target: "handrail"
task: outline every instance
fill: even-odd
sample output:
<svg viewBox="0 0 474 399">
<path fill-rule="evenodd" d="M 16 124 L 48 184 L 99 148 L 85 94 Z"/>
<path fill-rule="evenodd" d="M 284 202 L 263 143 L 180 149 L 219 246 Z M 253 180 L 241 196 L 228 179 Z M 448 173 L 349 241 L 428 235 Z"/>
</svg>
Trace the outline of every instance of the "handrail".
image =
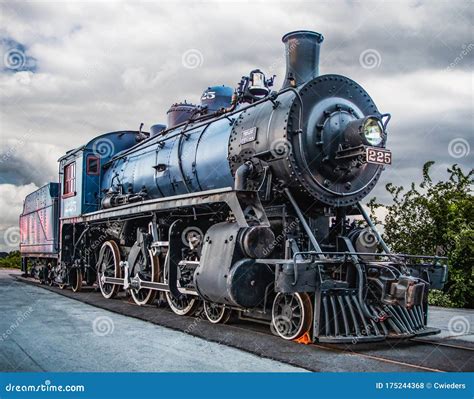
<svg viewBox="0 0 474 399">
<path fill-rule="evenodd" d="M 199 120 L 193 121 L 186 121 L 163 131 L 158 135 L 152 136 L 117 154 L 110 159 L 107 163 L 103 165 L 105 167 L 117 159 L 123 158 L 138 149 L 141 150 L 158 143 L 166 141 L 186 133 L 193 133 L 191 131 L 221 119 L 228 119 L 232 116 L 240 113 L 248 109 L 256 106 L 268 101 L 273 101 L 281 95 L 288 92 L 292 92 L 296 95 L 299 94 L 297 90 L 291 87 L 288 87 L 277 92 L 275 97 L 267 96 L 255 102 L 222 114 L 217 115 L 213 114 L 209 115 L 209 119 L 203 121 Z M 178 128 L 184 128 L 181 130 Z"/>
<path fill-rule="evenodd" d="M 347 251 L 343 252 L 339 252 L 325 251 L 321 252 L 311 251 L 303 251 L 301 252 L 297 252 L 292 259 L 257 259 L 257 263 L 282 264 L 299 264 L 303 263 L 324 264 L 336 263 L 340 261 L 341 257 L 346 258 L 349 256 L 361 256 L 359 255 L 393 258 L 398 261 L 402 258 L 423 259 L 428 259 L 437 261 L 440 260 L 447 260 L 449 257 L 441 256 L 420 255 L 400 254 L 388 254 L 380 253 L 358 252 L 351 252 Z M 299 260 L 295 258 L 302 255 L 310 255 L 314 256 L 327 255 L 339 255 L 339 258 L 334 258 L 328 257 L 324 259 L 316 259 L 312 260 L 304 259 Z M 369 265 L 375 261 L 367 261 L 363 262 Z"/>
<path fill-rule="evenodd" d="M 339 252 L 323 251 L 322 254 L 329 255 L 367 255 L 387 257 L 396 257 L 415 258 L 438 259 L 449 259 L 445 256 L 429 255 L 415 255 L 399 253 L 389 253 L 391 254 L 383 253 L 357 252 L 341 251 Z M 319 254 L 319 252 L 309 251 L 308 250 L 307 254 L 313 253 L 315 254 Z"/>
</svg>

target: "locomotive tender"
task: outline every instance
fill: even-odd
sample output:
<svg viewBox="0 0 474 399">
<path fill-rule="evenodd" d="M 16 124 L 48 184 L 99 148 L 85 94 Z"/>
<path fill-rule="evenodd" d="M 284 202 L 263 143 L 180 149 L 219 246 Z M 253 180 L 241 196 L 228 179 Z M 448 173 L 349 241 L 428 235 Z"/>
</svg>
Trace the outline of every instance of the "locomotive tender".
<svg viewBox="0 0 474 399">
<path fill-rule="evenodd" d="M 269 323 L 273 332 L 285 339 L 319 342 L 348 342 L 371 341 L 437 333 L 426 325 L 428 288 L 441 288 L 446 278 L 446 268 L 441 258 L 390 253 L 360 202 L 374 188 L 384 167 L 391 163 L 391 152 L 386 148 L 389 114 L 381 114 L 367 92 L 355 82 L 341 75 L 319 75 L 319 53 L 323 35 L 306 30 L 284 35 L 287 69 L 282 89 L 272 92 L 273 78 L 268 78 L 258 69 L 243 77 L 236 89 L 216 85 L 205 90 L 199 106 L 186 103 L 174 104 L 168 112 L 168 125 L 153 125 L 149 131 L 121 131 L 104 134 L 59 159 L 59 182 L 50 183 L 26 197 L 20 221 L 23 270 L 44 282 L 79 291 L 83 285 L 97 284 L 105 298 L 112 298 L 124 289 L 138 305 L 167 303 L 177 315 L 192 315 L 201 309 L 211 323 L 226 323 L 232 314 Z"/>
</svg>

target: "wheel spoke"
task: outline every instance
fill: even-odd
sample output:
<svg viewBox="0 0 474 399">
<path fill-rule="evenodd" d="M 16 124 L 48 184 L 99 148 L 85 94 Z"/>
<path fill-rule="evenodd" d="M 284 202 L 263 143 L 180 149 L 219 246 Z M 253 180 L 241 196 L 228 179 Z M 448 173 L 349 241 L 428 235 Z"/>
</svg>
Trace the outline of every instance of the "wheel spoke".
<svg viewBox="0 0 474 399">
<path fill-rule="evenodd" d="M 113 262 L 110 261 L 114 260 L 112 258 L 112 252 L 108 249 L 110 248 L 106 248 L 105 254 L 105 258 L 104 263 L 106 265 L 106 269 L 108 269 L 112 263 L 113 266 Z"/>
<path fill-rule="evenodd" d="M 103 245 L 100 251 L 102 260 L 98 270 L 99 286 L 104 297 L 108 299 L 116 295 L 120 288 L 113 284 L 107 283 L 103 283 L 102 280 L 103 277 L 120 277 L 120 269 L 119 265 L 120 259 L 120 254 L 118 246 L 114 241 L 106 241 Z"/>
<path fill-rule="evenodd" d="M 207 318 L 210 322 L 214 324 L 221 323 L 226 323 L 229 319 L 231 314 L 231 310 L 224 305 L 220 304 L 206 302 L 205 300 L 204 305 L 204 311 Z"/>
<path fill-rule="evenodd" d="M 310 329 L 312 318 L 312 309 L 310 297 L 307 294 L 303 293 L 286 294 L 278 293 L 275 298 L 272 310 L 272 324 L 277 334 L 287 340 L 292 340 L 300 337 Z"/>
</svg>

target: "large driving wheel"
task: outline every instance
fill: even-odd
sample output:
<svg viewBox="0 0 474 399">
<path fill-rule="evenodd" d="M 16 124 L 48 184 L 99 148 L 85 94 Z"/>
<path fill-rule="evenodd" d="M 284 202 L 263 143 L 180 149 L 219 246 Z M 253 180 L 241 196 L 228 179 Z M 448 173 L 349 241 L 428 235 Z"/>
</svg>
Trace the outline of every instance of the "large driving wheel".
<svg viewBox="0 0 474 399">
<path fill-rule="evenodd" d="M 312 321 L 312 305 L 310 296 L 305 293 L 292 293 L 290 294 L 278 293 L 275 298 L 272 309 L 272 325 L 278 335 L 286 340 L 292 340 L 297 339 L 304 335 L 310 329 Z"/>
<path fill-rule="evenodd" d="M 70 284 L 73 292 L 77 292 L 81 291 L 83 282 L 82 273 L 81 269 L 79 268 L 75 268 L 71 270 L 70 280 Z"/>
<path fill-rule="evenodd" d="M 224 305 L 210 302 L 204 301 L 204 311 L 208 321 L 214 324 L 222 323 L 224 324 L 228 322 L 231 316 L 232 310 Z"/>
<path fill-rule="evenodd" d="M 103 296 L 107 299 L 113 298 L 120 290 L 120 286 L 118 285 L 107 283 L 104 280 L 105 277 L 112 277 L 121 278 L 122 276 L 120 264 L 120 253 L 118 245 L 113 241 L 106 241 L 102 246 L 99 253 L 99 263 L 97 267 L 98 275 L 98 283 Z"/>
<path fill-rule="evenodd" d="M 145 262 L 143 254 L 141 252 L 131 269 L 130 276 L 131 278 L 135 277 L 139 277 L 141 280 L 151 282 L 159 282 L 159 261 L 158 257 L 153 255 L 149 250 L 147 262 Z M 155 299 L 158 291 L 144 288 L 138 289 L 132 289 L 130 291 L 135 303 L 140 306 L 152 303 Z"/>
<path fill-rule="evenodd" d="M 172 296 L 170 292 L 166 292 L 166 299 L 168 304 L 173 312 L 178 315 L 190 315 L 194 314 L 200 304 L 197 298 L 189 295 L 183 295 L 181 299 L 176 299 Z M 168 284 L 168 272 L 169 254 L 167 254 L 165 260 L 165 265 L 164 282 Z M 178 287 L 180 287 L 179 276 L 178 277 Z"/>
</svg>

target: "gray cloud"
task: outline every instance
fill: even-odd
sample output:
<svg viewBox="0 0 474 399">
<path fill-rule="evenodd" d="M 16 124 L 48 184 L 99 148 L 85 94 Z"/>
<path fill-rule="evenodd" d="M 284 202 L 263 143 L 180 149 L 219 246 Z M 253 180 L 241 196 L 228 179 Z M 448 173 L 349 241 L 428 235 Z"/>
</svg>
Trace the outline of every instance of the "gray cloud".
<svg viewBox="0 0 474 399">
<path fill-rule="evenodd" d="M 53 164 L 49 162 L 45 163 L 39 159 L 27 157 L 26 155 L 20 155 L 14 154 L 9 157 L 7 153 L 3 155 L 5 161 L 0 161 L 0 184 L 12 184 L 18 186 L 27 185 L 32 183 L 39 187 L 45 184 L 53 179 L 57 179 L 56 174 L 58 168 L 52 168 Z"/>
<path fill-rule="evenodd" d="M 442 176 L 446 165 L 456 162 L 467 167 L 472 166 L 472 150 L 466 157 L 454 158 L 447 152 L 452 139 L 463 138 L 472 146 L 472 64 L 474 49 L 471 25 L 474 10 L 470 2 L 387 1 L 227 2 L 199 2 L 181 1 L 178 5 L 172 2 L 68 3 L 39 2 L 35 3 L 1 2 L 0 7 L 0 38 L 13 40 L 27 50 L 27 55 L 36 61 L 34 73 L 27 70 L 0 73 L 0 125 L 1 143 L 0 162 L 0 194 L 6 191 L 18 210 L 26 189 L 34 188 L 56 175 L 58 157 L 67 150 L 78 146 L 100 133 L 121 129 L 136 129 L 142 121 L 146 127 L 165 120 L 166 111 L 171 103 L 182 100 L 197 102 L 203 89 L 212 84 L 235 85 L 244 74 L 257 67 L 276 75 L 278 88 L 284 72 L 284 51 L 280 36 L 293 29 L 308 29 L 322 32 L 325 37 L 321 52 L 321 73 L 340 73 L 355 79 L 370 93 L 381 111 L 392 113 L 389 145 L 394 154 L 394 165 L 386 170 L 373 194 L 388 200 L 383 187 L 389 181 L 405 184 L 421 176 L 421 165 L 427 160 L 438 161 L 437 173 Z M 182 55 L 191 48 L 202 54 L 202 64 L 193 70 L 183 66 Z M 374 49 L 380 58 L 372 69 L 361 63 L 361 54 Z M 3 227 L 16 224 L 17 218 L 2 211 Z M 2 63 L 9 42 L 4 40 L 0 50 Z M 18 186 L 18 196 L 12 196 L 13 188 L 8 183 Z"/>
</svg>

